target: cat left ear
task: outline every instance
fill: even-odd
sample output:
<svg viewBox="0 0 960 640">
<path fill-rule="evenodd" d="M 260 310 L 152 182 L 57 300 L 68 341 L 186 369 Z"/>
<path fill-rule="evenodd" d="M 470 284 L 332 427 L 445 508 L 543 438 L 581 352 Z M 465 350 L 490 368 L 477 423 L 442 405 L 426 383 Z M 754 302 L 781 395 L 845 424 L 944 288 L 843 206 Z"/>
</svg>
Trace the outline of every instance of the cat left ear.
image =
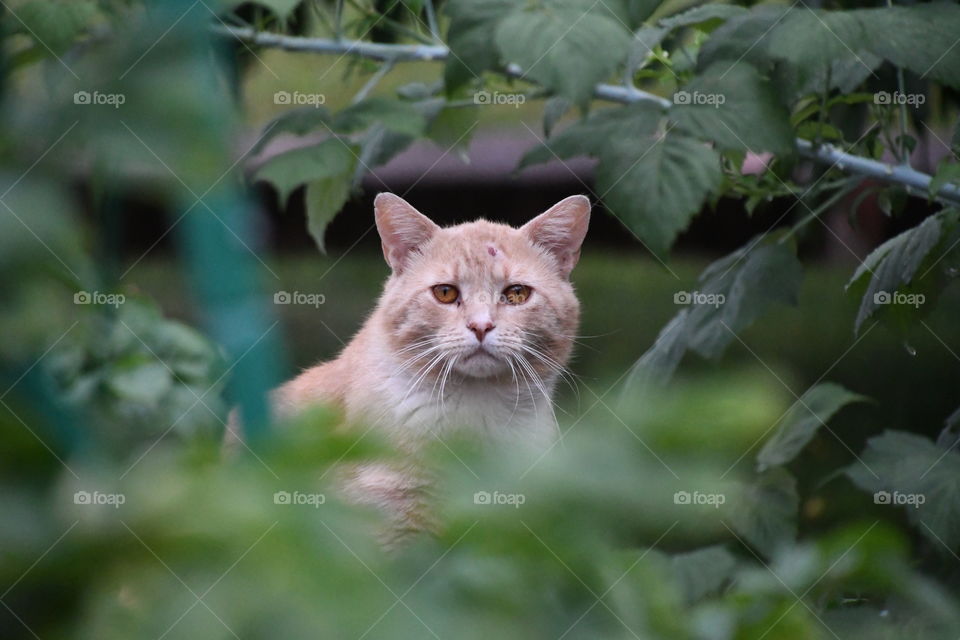
<svg viewBox="0 0 960 640">
<path fill-rule="evenodd" d="M 589 199 L 581 194 L 564 199 L 520 228 L 531 242 L 548 250 L 556 260 L 563 275 L 567 278 L 579 259 L 581 246 L 588 228 L 591 206 Z"/>
<path fill-rule="evenodd" d="M 401 272 L 411 254 L 430 239 L 440 228 L 403 199 L 393 194 L 384 192 L 377 195 L 374 202 L 376 225 L 381 238 L 384 256 L 391 269 L 397 273 Z"/>
</svg>

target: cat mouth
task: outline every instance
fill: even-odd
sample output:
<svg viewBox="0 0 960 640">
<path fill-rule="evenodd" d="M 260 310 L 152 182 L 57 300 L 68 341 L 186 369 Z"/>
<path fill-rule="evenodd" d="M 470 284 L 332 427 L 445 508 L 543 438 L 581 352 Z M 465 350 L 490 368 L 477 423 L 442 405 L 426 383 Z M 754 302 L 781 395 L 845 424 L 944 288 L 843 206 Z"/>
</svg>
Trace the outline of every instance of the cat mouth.
<svg viewBox="0 0 960 640">
<path fill-rule="evenodd" d="M 471 352 L 466 355 L 463 359 L 465 361 L 471 360 L 480 357 L 484 357 L 493 360 L 498 360 L 498 358 L 487 349 L 481 345 L 477 347 Z"/>
</svg>

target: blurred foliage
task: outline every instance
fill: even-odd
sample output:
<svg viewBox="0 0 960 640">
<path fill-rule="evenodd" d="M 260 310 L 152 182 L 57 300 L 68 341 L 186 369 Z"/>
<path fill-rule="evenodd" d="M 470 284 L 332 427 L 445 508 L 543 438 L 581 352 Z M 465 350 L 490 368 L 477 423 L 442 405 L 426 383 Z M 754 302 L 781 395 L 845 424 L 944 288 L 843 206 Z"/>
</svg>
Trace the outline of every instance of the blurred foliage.
<svg viewBox="0 0 960 640">
<path fill-rule="evenodd" d="M 799 481 L 836 417 L 858 410 L 883 425 L 888 397 L 866 406 L 857 391 L 820 378 L 798 398 L 772 369 L 732 367 L 666 384 L 689 350 L 715 361 L 777 303 L 795 303 L 804 283 L 796 249 L 831 191 L 853 188 L 845 179 L 825 180 L 816 205 L 790 231 L 752 242 L 706 268 L 694 293 L 722 303 L 683 307 L 636 366 L 619 398 L 588 398 L 609 411 L 572 417 L 564 440 L 539 457 L 441 441 L 425 458 L 436 480 L 427 498 L 443 526 L 389 552 L 377 542 L 378 515 L 338 501 L 334 480 L 341 464 L 393 458 L 382 442 L 337 432 L 335 415 L 319 409 L 224 460 L 219 444 L 229 400 L 223 386 L 230 376 L 239 401 L 252 404 L 270 382 L 279 350 L 270 344 L 266 297 L 257 293 L 237 160 L 227 152 L 238 119 L 229 85 L 238 64 L 208 31 L 218 23 L 361 37 L 383 21 L 396 41 L 432 42 L 431 24 L 442 25 L 454 52 L 441 83 L 409 83 L 394 97 L 360 95 L 343 109 L 288 110 L 265 135 L 327 133 L 325 140 L 272 158 L 254 175 L 275 185 L 282 198 L 306 184 L 311 233 L 322 247 L 323 230 L 369 166 L 380 165 L 418 138 L 463 145 L 474 126 L 472 92 L 496 85 L 486 74 L 512 62 L 528 63 L 548 102 L 547 129 L 573 106 L 588 107 L 590 86 L 621 71 L 648 88 L 730 93 L 723 109 L 692 103 L 667 113 L 638 105 L 595 111 L 551 138 L 555 153 L 599 155 L 601 182 L 612 168 L 640 173 L 610 186 L 610 203 L 637 203 L 624 219 L 662 254 L 696 211 L 722 191 L 758 201 L 801 192 L 791 178 L 793 134 L 841 140 L 849 133 L 831 109 L 862 108 L 865 74 L 890 63 L 956 87 L 956 4 L 824 11 L 706 6 L 679 14 L 677 3 L 552 1 L 530 4 L 452 0 L 443 4 L 278 1 L 216 3 L 26 0 L 5 5 L 0 152 L 0 321 L 2 325 L 0 417 L 0 626 L 4 638 L 410 637 L 955 638 L 960 632 L 960 575 L 954 563 L 960 539 L 960 469 L 953 416 L 938 441 L 905 430 L 887 430 L 813 483 Z M 160 205 L 185 212 L 179 236 L 189 281 L 209 337 L 162 314 L 111 262 L 123 217 L 110 203 L 120 187 L 148 192 Z M 875 250 L 848 285 L 863 298 L 855 326 L 878 317 L 903 335 L 927 324 L 921 315 L 875 295 L 935 295 L 956 276 L 957 213 L 945 209 Z M 801 521 L 823 509 L 826 490 L 855 495 L 825 530 L 806 531 Z M 744 177 L 737 170 L 751 147 L 781 152 L 768 172 Z M 884 149 L 879 130 L 849 147 L 873 156 Z M 715 63 L 740 59 L 722 88 Z M 886 149 L 902 154 L 911 144 L 903 131 Z M 940 171 L 941 183 L 956 174 L 949 161 Z M 852 44 L 841 48 L 818 24 Z M 623 273 L 607 281 L 618 286 L 635 276 Z M 539 149 L 527 161 L 549 158 Z"/>
</svg>

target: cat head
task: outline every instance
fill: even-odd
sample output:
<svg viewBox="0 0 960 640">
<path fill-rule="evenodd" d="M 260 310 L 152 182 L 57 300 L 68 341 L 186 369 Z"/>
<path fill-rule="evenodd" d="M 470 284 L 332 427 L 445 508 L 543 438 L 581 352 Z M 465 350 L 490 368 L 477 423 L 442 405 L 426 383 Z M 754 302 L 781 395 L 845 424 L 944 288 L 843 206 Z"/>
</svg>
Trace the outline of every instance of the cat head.
<svg viewBox="0 0 960 640">
<path fill-rule="evenodd" d="M 570 196 L 519 228 L 482 220 L 442 229 L 398 196 L 383 192 L 375 199 L 375 217 L 386 260 L 392 270 L 379 306 L 391 348 L 404 367 L 431 380 L 454 373 L 473 378 L 500 378 L 522 380 L 532 385 L 554 376 L 567 362 L 579 320 L 579 305 L 568 277 L 577 262 L 589 222 L 590 202 L 585 196 Z"/>
</svg>

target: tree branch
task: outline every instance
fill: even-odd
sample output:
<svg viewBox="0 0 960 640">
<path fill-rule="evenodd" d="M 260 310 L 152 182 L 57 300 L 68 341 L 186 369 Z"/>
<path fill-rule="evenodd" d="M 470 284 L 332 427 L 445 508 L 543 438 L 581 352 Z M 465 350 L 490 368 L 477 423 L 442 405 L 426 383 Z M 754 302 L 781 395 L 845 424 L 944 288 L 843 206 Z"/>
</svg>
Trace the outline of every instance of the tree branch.
<svg viewBox="0 0 960 640">
<path fill-rule="evenodd" d="M 350 55 L 391 62 L 410 61 L 444 61 L 449 55 L 449 49 L 444 45 L 385 44 L 353 40 L 336 40 L 320 38 L 308 38 L 256 31 L 254 29 L 216 25 L 212 29 L 217 34 L 236 38 L 253 45 L 310 53 Z M 865 176 L 900 185 L 918 196 L 927 197 L 932 177 L 908 166 L 894 165 L 847 153 L 831 145 L 818 145 L 808 140 L 798 138 L 795 143 L 801 156 L 816 162 L 833 166 L 846 173 Z M 593 91 L 597 99 L 626 104 L 639 101 L 651 101 L 666 109 L 672 106 L 671 100 L 631 87 L 606 84 L 598 84 Z M 947 183 L 941 187 L 934 197 L 948 205 L 960 205 L 960 187 Z M 523 79 L 523 70 L 512 63 L 503 70 L 509 76 Z"/>
</svg>

